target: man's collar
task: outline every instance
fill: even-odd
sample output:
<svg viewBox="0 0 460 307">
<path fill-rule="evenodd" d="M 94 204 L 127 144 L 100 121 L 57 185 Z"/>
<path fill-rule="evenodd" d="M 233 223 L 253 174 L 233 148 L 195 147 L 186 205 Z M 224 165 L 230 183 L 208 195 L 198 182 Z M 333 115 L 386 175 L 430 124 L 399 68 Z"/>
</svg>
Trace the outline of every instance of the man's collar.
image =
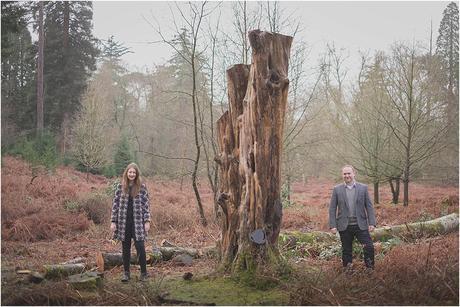
<svg viewBox="0 0 460 307">
<path fill-rule="evenodd" d="M 353 181 L 351 185 L 347 185 L 344 181 L 345 188 L 351 189 L 355 187 L 356 185 L 356 181 Z"/>
</svg>

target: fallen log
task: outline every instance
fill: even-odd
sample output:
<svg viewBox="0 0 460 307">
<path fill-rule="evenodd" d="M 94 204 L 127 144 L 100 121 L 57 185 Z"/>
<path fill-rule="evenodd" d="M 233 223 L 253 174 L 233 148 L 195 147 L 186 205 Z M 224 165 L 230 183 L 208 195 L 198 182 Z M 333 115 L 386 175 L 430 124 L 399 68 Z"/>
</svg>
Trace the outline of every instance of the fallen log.
<svg viewBox="0 0 460 307">
<path fill-rule="evenodd" d="M 178 255 L 185 254 L 190 256 L 193 258 L 200 258 L 200 253 L 197 249 L 191 248 L 176 247 L 164 246 L 159 247 L 153 247 L 152 252 L 147 252 L 146 255 L 147 264 L 152 264 L 161 261 L 168 261 Z M 123 264 L 122 253 L 113 253 L 97 252 L 96 257 L 96 264 L 100 272 Z M 130 263 L 135 265 L 139 264 L 137 256 L 138 255 L 132 254 Z"/>
<path fill-rule="evenodd" d="M 123 262 L 122 253 L 118 252 L 119 253 L 113 253 L 97 252 L 96 257 L 96 266 L 98 267 L 98 271 L 103 272 L 103 271 L 114 267 L 123 265 Z M 138 258 L 136 254 L 132 254 L 130 260 L 130 264 L 137 265 L 139 264 Z M 146 260 L 149 265 L 152 261 L 152 257 L 151 254 L 147 253 L 146 254 Z"/>
<path fill-rule="evenodd" d="M 376 229 L 370 234 L 374 241 L 386 241 L 391 238 L 397 237 L 406 238 L 404 237 L 419 238 L 425 236 L 435 236 L 452 232 L 458 230 L 459 222 L 459 218 L 457 213 L 454 213 L 431 220 L 422 222 L 412 223 L 394 226 L 387 226 Z"/>
<path fill-rule="evenodd" d="M 371 232 L 371 236 L 374 241 L 387 241 L 392 238 L 420 238 L 426 236 L 435 236 L 452 232 L 458 230 L 459 224 L 459 218 L 457 213 L 452 213 L 452 214 L 437 218 L 432 220 L 405 224 L 392 226 L 386 226 L 378 228 Z M 317 231 L 309 232 L 291 231 L 280 234 L 280 243 L 285 249 L 293 248 L 298 243 L 313 243 L 332 244 L 338 242 L 340 242 L 339 235 L 328 232 Z"/>
<path fill-rule="evenodd" d="M 46 279 L 50 279 L 64 277 L 75 274 L 80 273 L 82 273 L 85 269 L 85 264 L 81 263 L 76 263 L 78 264 L 67 264 L 47 265 L 43 265 L 44 273 L 45 271 L 44 276 Z"/>
<path fill-rule="evenodd" d="M 81 263 L 85 263 L 86 259 L 82 257 L 79 257 L 72 259 L 68 261 L 61 263 L 62 264 L 72 264 Z"/>
<path fill-rule="evenodd" d="M 160 247 L 159 249 L 162 255 L 162 260 L 167 261 L 180 254 L 187 254 L 193 258 L 199 258 L 199 253 L 197 249 L 192 248 L 172 247 Z"/>
<path fill-rule="evenodd" d="M 68 277 L 68 281 L 70 285 L 74 288 L 78 290 L 95 290 L 100 287 L 102 286 L 102 278 L 96 273 L 98 272 L 84 272 L 84 273 L 72 275 Z"/>
</svg>

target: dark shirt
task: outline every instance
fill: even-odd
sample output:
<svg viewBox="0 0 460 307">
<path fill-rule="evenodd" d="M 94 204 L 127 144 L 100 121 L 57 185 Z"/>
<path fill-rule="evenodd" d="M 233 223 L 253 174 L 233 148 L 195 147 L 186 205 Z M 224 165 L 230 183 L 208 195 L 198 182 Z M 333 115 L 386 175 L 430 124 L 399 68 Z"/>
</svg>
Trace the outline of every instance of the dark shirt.
<svg viewBox="0 0 460 307">
<path fill-rule="evenodd" d="M 135 233 L 134 226 L 134 222 L 133 203 L 133 198 L 131 195 L 131 188 L 130 186 L 129 191 L 128 206 L 127 211 L 126 230 L 128 231 L 132 231 L 132 235 L 133 234 Z"/>
</svg>

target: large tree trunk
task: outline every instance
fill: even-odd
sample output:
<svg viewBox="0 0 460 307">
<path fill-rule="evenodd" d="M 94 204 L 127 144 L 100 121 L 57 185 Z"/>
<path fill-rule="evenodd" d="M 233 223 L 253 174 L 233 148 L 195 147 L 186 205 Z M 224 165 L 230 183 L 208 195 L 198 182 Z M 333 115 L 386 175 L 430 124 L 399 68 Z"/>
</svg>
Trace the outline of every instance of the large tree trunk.
<svg viewBox="0 0 460 307">
<path fill-rule="evenodd" d="M 239 226 L 239 211 L 241 196 L 242 183 L 239 172 L 239 139 L 241 115 L 243 112 L 243 100 L 246 92 L 248 81 L 250 65 L 238 64 L 227 70 L 227 79 L 229 110 L 225 112 L 217 122 L 218 144 L 221 152 L 219 157 L 215 160 L 219 163 L 219 173 L 217 201 L 221 209 L 221 213 L 219 217 L 222 233 L 221 239 L 218 243 L 222 265 L 225 268 L 231 265 L 236 256 L 238 239 L 236 230 Z"/>
<path fill-rule="evenodd" d="M 243 102 L 242 113 L 239 117 L 240 104 L 230 101 L 231 111 L 224 114 L 218 123 L 221 171 L 219 198 L 223 213 L 223 224 L 220 248 L 223 264 L 227 269 L 231 268 L 233 272 L 248 271 L 256 272 L 260 269 L 270 269 L 279 262 L 278 239 L 281 224 L 282 208 L 280 197 L 280 163 L 281 159 L 284 121 L 288 91 L 288 63 L 292 37 L 256 30 L 249 32 L 249 39 L 253 52 L 246 92 Z M 238 78 L 245 78 L 244 66 L 236 66 L 235 71 L 229 70 L 229 85 L 229 97 L 236 99 L 241 97 L 241 93 L 232 93 L 240 84 L 242 89 L 246 81 Z M 232 163 L 238 163 L 239 177 Z M 233 73 L 237 75 L 235 80 L 230 80 Z"/>
</svg>

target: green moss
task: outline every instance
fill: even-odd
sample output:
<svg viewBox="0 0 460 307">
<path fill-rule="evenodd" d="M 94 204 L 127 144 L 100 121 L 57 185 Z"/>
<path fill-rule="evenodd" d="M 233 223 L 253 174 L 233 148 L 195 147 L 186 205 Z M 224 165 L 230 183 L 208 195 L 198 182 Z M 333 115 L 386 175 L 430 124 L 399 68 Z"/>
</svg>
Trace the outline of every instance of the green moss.
<svg viewBox="0 0 460 307">
<path fill-rule="evenodd" d="M 166 298 L 205 305 L 213 303 L 217 305 L 287 305 L 289 301 L 288 293 L 283 291 L 277 287 L 266 290 L 257 289 L 245 286 L 229 277 L 218 277 L 216 278 L 203 278 L 193 281 L 178 280 L 176 279 L 165 280 L 163 287 L 169 294 Z"/>
<path fill-rule="evenodd" d="M 307 232 L 307 233 L 297 231 L 288 232 L 280 235 L 279 240 L 281 244 L 286 243 L 291 239 L 289 238 L 295 238 L 296 242 L 301 243 L 307 243 L 311 244 L 319 242 L 326 242 L 330 243 L 334 242 L 338 240 L 335 235 L 329 233 L 318 231 Z"/>
<path fill-rule="evenodd" d="M 268 247 L 265 251 L 266 254 L 261 254 L 257 256 L 252 255 L 249 251 L 245 252 L 241 252 L 232 267 L 231 271 L 231 275 L 234 281 L 243 285 L 260 290 L 265 290 L 273 288 L 279 285 L 281 280 L 288 278 L 291 271 L 292 270 L 288 263 L 280 254 L 278 250 Z M 261 256 L 264 260 L 260 259 Z"/>
<path fill-rule="evenodd" d="M 71 275 L 68 279 L 69 282 L 75 289 L 80 290 L 96 290 L 101 287 L 103 285 L 101 277 L 95 272 L 84 272 L 86 273 Z"/>
</svg>

